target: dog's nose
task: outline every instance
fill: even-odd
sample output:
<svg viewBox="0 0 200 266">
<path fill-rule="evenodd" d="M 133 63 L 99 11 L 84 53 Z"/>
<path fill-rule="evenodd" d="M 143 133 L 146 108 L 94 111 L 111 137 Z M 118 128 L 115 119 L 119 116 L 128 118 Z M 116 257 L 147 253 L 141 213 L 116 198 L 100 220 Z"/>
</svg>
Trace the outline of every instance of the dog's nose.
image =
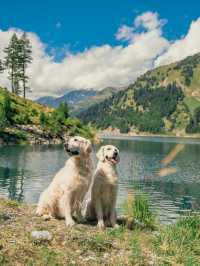
<svg viewBox="0 0 200 266">
<path fill-rule="evenodd" d="M 116 149 L 114 152 L 115 157 L 116 156 L 118 155 L 118 151 Z"/>
</svg>

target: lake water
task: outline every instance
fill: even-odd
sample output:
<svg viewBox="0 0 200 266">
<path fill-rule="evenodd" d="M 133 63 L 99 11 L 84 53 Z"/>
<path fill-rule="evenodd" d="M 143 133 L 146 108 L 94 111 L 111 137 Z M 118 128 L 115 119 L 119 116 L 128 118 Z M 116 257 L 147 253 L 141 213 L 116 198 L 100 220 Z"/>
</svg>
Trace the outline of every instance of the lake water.
<svg viewBox="0 0 200 266">
<path fill-rule="evenodd" d="M 121 206 L 125 199 L 127 199 L 127 195 L 135 193 L 148 193 L 152 209 L 157 215 L 160 220 L 165 223 L 173 222 L 179 215 L 189 210 L 200 211 L 200 140 L 188 139 L 161 138 L 134 137 L 130 139 L 108 139 L 104 140 L 104 144 L 112 144 L 117 146 L 120 150 L 121 161 L 118 167 L 120 177 L 119 180 L 119 188 L 117 208 L 118 212 L 122 212 Z M 64 151 L 62 146 L 57 145 L 53 146 L 8 146 L 0 147 L 0 197 L 4 197 L 32 203 L 36 203 L 41 192 L 50 182 L 57 171 L 64 165 L 65 161 L 68 157 Z M 177 143 L 184 143 L 184 148 L 171 163 L 170 166 L 175 167 L 177 172 L 164 177 L 158 177 L 157 173 L 162 166 L 161 160 L 175 147 Z"/>
</svg>

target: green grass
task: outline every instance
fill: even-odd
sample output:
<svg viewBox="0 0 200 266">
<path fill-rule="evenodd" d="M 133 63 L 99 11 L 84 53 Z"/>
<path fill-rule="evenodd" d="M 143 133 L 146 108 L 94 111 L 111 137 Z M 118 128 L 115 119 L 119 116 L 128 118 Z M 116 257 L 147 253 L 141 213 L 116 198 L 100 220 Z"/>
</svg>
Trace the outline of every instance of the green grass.
<svg viewBox="0 0 200 266">
<path fill-rule="evenodd" d="M 198 66 L 195 70 L 194 72 L 192 81 L 191 86 L 196 89 L 199 89 L 200 87 L 200 77 L 199 79 L 200 75 L 200 66 Z"/>
<path fill-rule="evenodd" d="M 123 236 L 125 229 L 125 227 L 123 226 L 118 227 L 120 228 L 108 228 L 107 233 L 108 236 L 110 237 L 114 237 L 121 238 Z"/>
<path fill-rule="evenodd" d="M 176 264 L 190 266 L 200 265 L 200 216 L 189 216 L 180 219 L 177 223 L 170 225 L 162 227 L 156 236 L 153 242 L 156 254 L 160 259 L 160 265 L 178 265 Z"/>
<path fill-rule="evenodd" d="M 144 262 L 144 258 L 142 250 L 138 236 L 138 235 L 137 231 L 132 237 L 131 242 L 130 240 L 131 251 L 132 251 L 131 253 L 130 260 L 133 265 L 145 265 Z"/>
<path fill-rule="evenodd" d="M 0 265 L 5 265 L 8 261 L 8 259 L 1 251 L 0 249 Z"/>
<path fill-rule="evenodd" d="M 184 102 L 188 108 L 191 114 L 192 115 L 193 115 L 196 108 L 200 106 L 200 100 L 199 102 L 196 98 L 192 97 L 186 97 L 184 100 Z"/>
</svg>

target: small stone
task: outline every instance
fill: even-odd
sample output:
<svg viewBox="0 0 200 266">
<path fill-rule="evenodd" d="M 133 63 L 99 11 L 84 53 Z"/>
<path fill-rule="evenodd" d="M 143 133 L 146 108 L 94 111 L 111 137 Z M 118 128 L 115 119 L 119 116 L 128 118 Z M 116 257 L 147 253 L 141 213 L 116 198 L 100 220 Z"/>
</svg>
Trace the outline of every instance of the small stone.
<svg viewBox="0 0 200 266">
<path fill-rule="evenodd" d="M 53 237 L 51 233 L 47 231 L 43 230 L 45 231 L 32 231 L 31 233 L 31 237 L 34 239 L 32 240 L 39 241 L 51 241 Z"/>
</svg>

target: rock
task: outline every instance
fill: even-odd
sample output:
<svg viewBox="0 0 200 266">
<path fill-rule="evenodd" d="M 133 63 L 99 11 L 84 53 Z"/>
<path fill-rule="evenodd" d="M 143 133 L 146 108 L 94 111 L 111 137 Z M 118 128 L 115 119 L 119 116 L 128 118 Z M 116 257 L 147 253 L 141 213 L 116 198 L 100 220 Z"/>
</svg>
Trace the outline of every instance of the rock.
<svg viewBox="0 0 200 266">
<path fill-rule="evenodd" d="M 47 242 L 52 240 L 53 238 L 52 234 L 50 232 L 43 230 L 45 231 L 32 231 L 31 234 L 32 239 L 37 242 L 37 241 L 41 242 L 45 241 L 44 242 L 48 241 Z"/>
</svg>

